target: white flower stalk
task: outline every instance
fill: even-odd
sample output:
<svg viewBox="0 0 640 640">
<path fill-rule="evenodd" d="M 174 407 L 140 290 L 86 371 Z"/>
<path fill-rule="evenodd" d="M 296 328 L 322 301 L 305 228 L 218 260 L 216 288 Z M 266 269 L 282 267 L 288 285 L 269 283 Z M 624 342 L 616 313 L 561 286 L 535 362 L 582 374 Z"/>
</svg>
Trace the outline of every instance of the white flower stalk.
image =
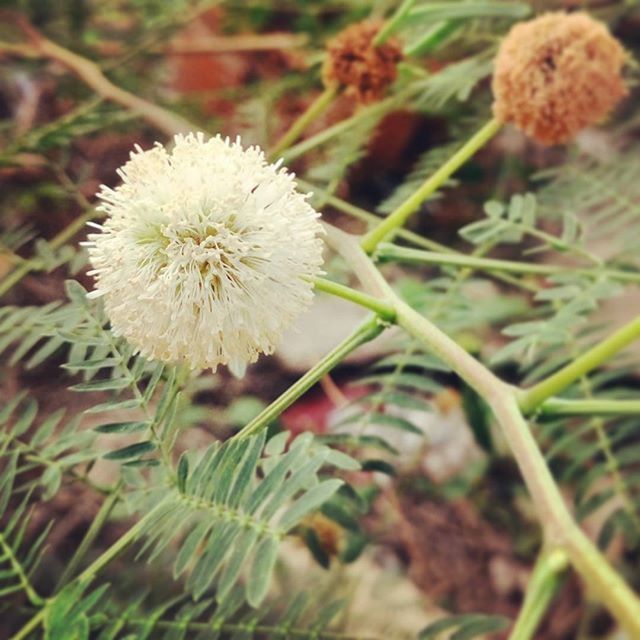
<svg viewBox="0 0 640 640">
<path fill-rule="evenodd" d="M 96 283 L 92 297 L 102 296 L 114 334 L 124 336 L 145 358 L 187 363 L 192 369 L 213 368 L 223 363 L 239 374 L 262 353 L 272 353 L 285 327 L 308 306 L 313 296 L 312 278 L 318 274 L 322 263 L 322 230 L 317 214 L 295 188 L 294 176 L 278 164 L 268 164 L 257 146 L 246 149 L 219 136 L 206 140 L 202 134 L 177 135 L 171 152 L 158 143 L 152 150 L 132 152 L 130 160 L 118 171 L 123 183 L 114 189 L 103 186 L 98 196 L 103 201 L 99 208 L 108 215 L 100 233 L 89 235 L 89 252 Z"/>
</svg>

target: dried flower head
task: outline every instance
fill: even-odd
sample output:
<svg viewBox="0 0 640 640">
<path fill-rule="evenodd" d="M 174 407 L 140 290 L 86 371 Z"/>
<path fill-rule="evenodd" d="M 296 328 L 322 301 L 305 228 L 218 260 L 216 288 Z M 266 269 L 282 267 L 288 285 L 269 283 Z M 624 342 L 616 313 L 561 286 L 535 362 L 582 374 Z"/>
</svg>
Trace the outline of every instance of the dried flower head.
<svg viewBox="0 0 640 640">
<path fill-rule="evenodd" d="M 294 176 L 278 165 L 268 164 L 258 147 L 245 148 L 219 136 L 206 140 L 202 134 L 177 135 L 171 152 L 159 144 L 146 152 L 139 148 L 118 172 L 123 183 L 114 189 L 103 187 L 98 195 L 107 218 L 99 234 L 91 234 L 87 243 L 97 287 L 91 296 L 104 296 L 105 308 L 115 334 L 124 336 L 146 357 L 172 362 L 183 362 L 195 369 L 227 364 L 238 374 L 262 352 L 271 354 L 284 328 L 310 303 L 314 292 L 309 278 L 318 274 L 322 261 L 322 228 L 305 196 L 295 190 Z"/>
<path fill-rule="evenodd" d="M 397 77 L 397 63 L 402 59 L 402 51 L 398 41 L 391 39 L 376 47 L 373 42 L 382 25 L 382 21 L 370 20 L 349 26 L 328 43 L 326 60 L 323 69 L 323 79 L 326 86 L 337 83 L 347 87 L 353 92 L 360 103 L 368 103 L 378 100 L 383 96 L 386 89 Z"/>
<path fill-rule="evenodd" d="M 564 14 L 559 12 L 546 14 L 532 20 L 515 25 L 503 41 L 496 59 L 493 79 L 494 113 L 500 120 L 514 123 L 532 137 L 544 144 L 556 144 L 568 141 L 584 128 L 603 119 L 627 92 L 621 73 L 625 58 L 624 50 L 617 40 L 612 37 L 606 26 L 583 13 Z"/>
</svg>

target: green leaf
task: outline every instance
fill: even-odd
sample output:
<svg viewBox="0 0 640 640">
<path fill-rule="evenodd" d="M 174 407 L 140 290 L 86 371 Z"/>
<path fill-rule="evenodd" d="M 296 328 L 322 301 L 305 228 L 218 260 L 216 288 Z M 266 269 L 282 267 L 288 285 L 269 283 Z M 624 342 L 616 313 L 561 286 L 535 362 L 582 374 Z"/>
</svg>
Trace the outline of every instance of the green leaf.
<svg viewBox="0 0 640 640">
<path fill-rule="evenodd" d="M 360 463 L 352 457 L 345 453 L 336 449 L 331 449 L 326 459 L 327 464 L 329 464 L 339 469 L 350 471 L 356 471 L 360 469 Z"/>
<path fill-rule="evenodd" d="M 20 415 L 13 426 L 12 431 L 14 437 L 19 437 L 29 430 L 38 412 L 38 404 L 34 399 L 29 398 L 25 407 L 20 414 Z"/>
<path fill-rule="evenodd" d="M 362 471 L 377 472 L 383 473 L 393 477 L 396 473 L 395 468 L 390 464 L 384 460 L 376 459 L 365 460 L 362 464 Z"/>
<path fill-rule="evenodd" d="M 73 385 L 70 389 L 81 392 L 90 392 L 112 390 L 120 390 L 128 387 L 132 384 L 132 380 L 129 378 L 114 378 L 116 379 L 103 380 Z"/>
<path fill-rule="evenodd" d="M 233 426 L 240 427 L 244 426 L 259 414 L 266 406 L 262 400 L 253 396 L 245 396 L 236 399 L 230 404 L 225 413 L 225 419 L 227 423 Z"/>
<path fill-rule="evenodd" d="M 73 302 L 81 306 L 86 306 L 87 302 L 87 292 L 84 288 L 78 281 L 74 280 L 65 280 L 65 289 L 67 297 Z"/>
<path fill-rule="evenodd" d="M 268 440 L 264 451 L 266 455 L 271 456 L 279 455 L 283 453 L 292 434 L 288 431 L 282 431 Z"/>
<path fill-rule="evenodd" d="M 187 453 L 184 451 L 180 458 L 178 463 L 176 479 L 178 489 L 181 493 L 185 491 L 186 484 L 186 480 L 188 475 L 189 469 L 189 463 Z"/>
<path fill-rule="evenodd" d="M 444 631 L 448 631 L 454 629 L 458 629 L 453 634 L 449 636 L 451 640 L 470 640 L 487 633 L 497 632 L 506 629 L 511 623 L 509 620 L 501 616 L 486 615 L 480 614 L 466 614 L 451 616 L 431 624 L 422 630 L 418 636 L 419 640 L 438 640 Z"/>
<path fill-rule="evenodd" d="M 323 546 L 317 532 L 312 528 L 307 528 L 305 527 L 302 532 L 302 536 L 307 547 L 316 562 L 323 568 L 328 569 L 331 563 L 331 558 Z"/>
<path fill-rule="evenodd" d="M 62 479 L 62 469 L 57 465 L 52 465 L 47 467 L 41 477 L 40 482 L 45 488 L 45 492 L 43 496 L 44 500 L 50 500 L 58 491 L 61 485 Z"/>
<path fill-rule="evenodd" d="M 122 401 L 114 400 L 99 404 L 85 410 L 85 414 L 93 414 L 108 411 L 119 411 L 137 408 L 140 406 L 140 401 L 136 399 L 131 399 Z"/>
<path fill-rule="evenodd" d="M 90 370 L 106 368 L 111 368 L 120 365 L 122 362 L 121 358 L 111 357 L 105 357 L 89 360 L 70 361 L 60 366 L 63 368 L 74 371 L 83 370 Z"/>
<path fill-rule="evenodd" d="M 153 459 L 136 459 L 128 461 L 123 463 L 122 467 L 155 467 L 160 466 L 161 463 L 160 460 L 152 458 Z"/>
<path fill-rule="evenodd" d="M 33 369 L 42 363 L 61 347 L 65 344 L 65 341 L 58 336 L 54 336 L 44 342 L 41 347 L 32 354 L 25 364 L 25 368 L 29 370 Z"/>
<path fill-rule="evenodd" d="M 212 521 L 203 520 L 192 529 L 182 543 L 175 562 L 173 572 L 175 579 L 185 570 L 188 563 L 194 554 L 198 546 L 203 543 L 205 537 L 214 525 Z"/>
<path fill-rule="evenodd" d="M 223 601 L 236 583 L 240 575 L 245 561 L 250 557 L 251 553 L 259 538 L 259 532 L 254 529 L 245 529 L 235 541 L 230 550 L 229 557 L 225 567 L 220 577 L 216 597 L 219 601 Z"/>
<path fill-rule="evenodd" d="M 358 521 L 345 505 L 347 501 L 339 501 L 339 496 L 337 495 L 330 499 L 324 503 L 320 509 L 321 513 L 340 525 L 342 527 L 353 532 L 360 532 L 360 527 Z"/>
<path fill-rule="evenodd" d="M 112 434 L 131 433 L 143 430 L 149 428 L 150 424 L 149 422 L 137 422 L 121 422 L 104 424 L 94 428 L 95 431 L 105 434 Z"/>
<path fill-rule="evenodd" d="M 104 459 L 113 460 L 125 460 L 141 456 L 156 449 L 156 445 L 149 441 L 140 442 L 140 443 L 133 444 L 117 450 L 106 453 L 103 457 Z"/>
<path fill-rule="evenodd" d="M 330 479 L 322 482 L 311 489 L 294 503 L 284 514 L 280 520 L 279 525 L 283 530 L 287 531 L 308 514 L 318 508 L 332 496 L 344 483 L 341 479 Z"/>
</svg>

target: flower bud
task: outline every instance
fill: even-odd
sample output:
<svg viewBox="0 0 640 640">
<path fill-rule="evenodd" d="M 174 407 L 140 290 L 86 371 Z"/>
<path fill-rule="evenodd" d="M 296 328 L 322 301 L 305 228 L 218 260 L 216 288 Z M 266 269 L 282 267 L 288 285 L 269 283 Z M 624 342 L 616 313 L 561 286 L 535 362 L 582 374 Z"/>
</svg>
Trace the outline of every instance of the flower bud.
<svg viewBox="0 0 640 640">
<path fill-rule="evenodd" d="M 349 26 L 328 43 L 326 60 L 323 69 L 323 81 L 327 87 L 336 83 L 347 87 L 350 92 L 354 93 L 359 103 L 370 103 L 382 98 L 387 87 L 396 80 L 397 72 L 397 64 L 402 58 L 401 47 L 395 39 L 390 39 L 378 46 L 374 46 L 374 39 L 382 25 L 381 21 L 369 20 Z"/>
</svg>

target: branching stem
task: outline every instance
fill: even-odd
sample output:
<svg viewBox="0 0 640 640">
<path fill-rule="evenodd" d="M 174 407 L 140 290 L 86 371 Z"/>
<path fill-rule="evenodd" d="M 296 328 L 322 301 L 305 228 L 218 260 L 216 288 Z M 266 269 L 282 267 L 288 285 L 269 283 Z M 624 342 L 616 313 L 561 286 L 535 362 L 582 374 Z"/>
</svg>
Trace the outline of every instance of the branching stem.
<svg viewBox="0 0 640 640">
<path fill-rule="evenodd" d="M 376 227 L 366 234 L 361 243 L 364 250 L 368 253 L 372 253 L 381 241 L 395 231 L 403 226 L 407 220 L 420 206 L 423 202 L 437 191 L 455 172 L 492 138 L 496 135 L 502 126 L 500 121 L 494 118 L 488 122 L 474 135 L 414 192 L 392 212 Z"/>
<path fill-rule="evenodd" d="M 568 558 L 565 552 L 559 549 L 543 550 L 535 565 L 528 584 L 524 603 L 508 640 L 531 640 L 535 633 L 544 615 L 561 585 L 563 577 L 569 565 Z"/>
<path fill-rule="evenodd" d="M 505 383 L 437 327 L 407 304 L 387 285 L 384 298 L 396 308 L 396 323 L 452 369 L 487 402 L 508 443 L 525 481 L 544 531 L 545 541 L 549 547 L 564 552 L 590 589 L 609 609 L 623 627 L 635 637 L 640 637 L 640 600 L 578 526 L 569 511 L 540 450 L 523 416 L 520 403 L 522 393 L 515 387 Z M 584 375 L 587 365 L 595 366 L 630 342 L 640 330 L 640 318 L 601 343 L 606 346 L 600 350 L 596 347 L 586 354 L 587 363 L 571 373 L 576 378 Z M 345 239 L 341 246 L 341 255 L 351 264 L 355 264 L 360 271 L 364 268 L 362 257 L 363 251 L 354 237 L 349 244 Z M 368 269 L 378 271 L 370 260 Z"/>
<path fill-rule="evenodd" d="M 112 83 L 103 73 L 99 66 L 91 60 L 83 57 L 47 39 L 21 16 L 16 16 L 15 20 L 20 28 L 28 37 L 30 41 L 30 47 L 23 47 L 12 52 L 17 55 L 27 55 L 46 58 L 57 62 L 77 76 L 97 94 L 105 99 L 118 104 L 130 111 L 139 115 L 152 125 L 166 134 L 187 133 L 198 128 L 183 118 L 157 105 L 123 89 Z"/>
<path fill-rule="evenodd" d="M 322 278 L 314 278 L 315 289 L 351 301 L 376 313 L 381 320 L 388 322 L 393 322 L 395 318 L 395 311 L 393 306 L 370 295 L 353 289 L 344 285 Z"/>
<path fill-rule="evenodd" d="M 43 600 L 37 593 L 33 587 L 20 562 L 15 555 L 12 545 L 6 539 L 2 533 L 0 533 L 0 556 L 9 561 L 11 569 L 18 579 L 20 583 L 20 587 L 25 593 L 32 604 L 36 606 L 42 606 Z"/>
<path fill-rule="evenodd" d="M 526 415 L 534 411 L 547 399 L 558 394 L 585 375 L 610 359 L 627 346 L 640 337 L 640 318 L 639 316 L 587 351 L 572 362 L 547 378 L 528 389 L 519 392 L 519 405 L 522 412 Z"/>
</svg>

